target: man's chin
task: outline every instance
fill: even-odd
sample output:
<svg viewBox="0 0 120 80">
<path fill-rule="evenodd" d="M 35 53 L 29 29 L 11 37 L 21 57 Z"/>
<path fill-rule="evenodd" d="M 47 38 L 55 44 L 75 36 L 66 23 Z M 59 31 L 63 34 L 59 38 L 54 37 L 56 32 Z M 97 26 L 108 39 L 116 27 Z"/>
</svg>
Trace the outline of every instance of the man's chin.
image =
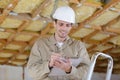
<svg viewBox="0 0 120 80">
<path fill-rule="evenodd" d="M 68 36 L 59 36 L 62 38 L 66 38 Z"/>
<path fill-rule="evenodd" d="M 67 36 L 68 35 L 62 34 L 58 35 L 62 38 L 66 38 Z"/>
</svg>

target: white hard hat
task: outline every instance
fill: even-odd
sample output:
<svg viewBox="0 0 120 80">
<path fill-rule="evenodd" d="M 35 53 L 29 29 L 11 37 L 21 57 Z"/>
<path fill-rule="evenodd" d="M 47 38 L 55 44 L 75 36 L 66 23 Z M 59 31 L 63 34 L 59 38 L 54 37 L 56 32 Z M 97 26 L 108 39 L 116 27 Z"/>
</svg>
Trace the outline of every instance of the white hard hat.
<svg viewBox="0 0 120 80">
<path fill-rule="evenodd" d="M 75 23 L 75 13 L 71 7 L 67 6 L 62 6 L 64 7 L 59 7 L 55 12 L 52 17 L 55 19 L 56 19 L 68 22 L 73 23 Z"/>
</svg>

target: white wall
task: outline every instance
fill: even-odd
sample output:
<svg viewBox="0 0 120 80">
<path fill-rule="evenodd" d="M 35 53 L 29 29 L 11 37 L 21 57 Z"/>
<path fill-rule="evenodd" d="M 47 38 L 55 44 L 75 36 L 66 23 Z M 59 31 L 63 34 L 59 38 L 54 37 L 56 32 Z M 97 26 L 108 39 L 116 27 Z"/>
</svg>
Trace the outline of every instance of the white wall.
<svg viewBox="0 0 120 80">
<path fill-rule="evenodd" d="M 25 71 L 24 72 L 25 72 L 24 79 L 23 77 L 23 68 L 21 67 L 8 66 L 4 65 L 0 65 L 0 80 L 33 80 L 28 76 L 27 71 L 25 67 Z M 105 74 L 101 73 L 94 73 L 92 77 L 92 80 L 105 80 Z M 113 74 L 111 78 L 111 80 L 120 80 L 120 74 L 118 75 Z"/>
<path fill-rule="evenodd" d="M 21 67 L 19 67 L 7 66 L 3 65 L 5 66 L 0 66 L 0 80 L 23 80 L 21 76 L 22 76 L 22 72 L 23 72 Z"/>
</svg>

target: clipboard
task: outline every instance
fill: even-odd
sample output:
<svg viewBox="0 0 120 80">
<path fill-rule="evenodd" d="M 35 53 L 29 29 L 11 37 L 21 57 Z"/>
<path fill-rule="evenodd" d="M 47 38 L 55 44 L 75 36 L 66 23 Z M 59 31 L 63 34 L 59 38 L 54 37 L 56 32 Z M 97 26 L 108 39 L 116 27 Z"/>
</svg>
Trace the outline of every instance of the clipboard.
<svg viewBox="0 0 120 80">
<path fill-rule="evenodd" d="M 54 66 L 51 70 L 51 71 L 48 76 L 65 76 L 66 74 L 67 73 L 63 70 L 59 68 L 55 67 Z M 70 58 L 71 65 L 75 67 L 76 67 L 81 63 L 82 59 L 80 58 L 73 57 L 75 58 Z"/>
</svg>

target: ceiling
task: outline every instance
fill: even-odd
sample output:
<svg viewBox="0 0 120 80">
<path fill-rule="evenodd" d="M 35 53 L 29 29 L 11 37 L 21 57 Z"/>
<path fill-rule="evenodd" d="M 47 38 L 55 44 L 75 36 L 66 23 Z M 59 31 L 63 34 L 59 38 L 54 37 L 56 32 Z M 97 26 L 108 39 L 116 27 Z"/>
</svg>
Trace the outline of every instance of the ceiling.
<svg viewBox="0 0 120 80">
<path fill-rule="evenodd" d="M 96 52 L 103 52 L 106 54 L 108 54 L 113 57 L 114 63 L 113 73 L 116 74 L 120 74 L 120 0 L 0 0 L 0 64 L 3 65 L 21 66 L 25 66 L 29 57 L 30 51 L 32 46 L 38 37 L 42 37 L 49 36 L 54 33 L 54 28 L 52 22 L 51 16 L 54 11 L 58 7 L 66 5 L 70 5 L 75 11 L 77 17 L 76 18 L 77 24 L 75 24 L 73 29 L 71 30 L 70 35 L 71 37 L 75 38 L 84 42 L 88 51 L 90 56 L 91 56 Z M 95 71 L 96 72 L 105 72 L 108 64 L 107 59 L 100 57 L 99 57 L 96 64 Z M 106 3 L 102 2 L 99 1 L 106 1 Z"/>
</svg>

